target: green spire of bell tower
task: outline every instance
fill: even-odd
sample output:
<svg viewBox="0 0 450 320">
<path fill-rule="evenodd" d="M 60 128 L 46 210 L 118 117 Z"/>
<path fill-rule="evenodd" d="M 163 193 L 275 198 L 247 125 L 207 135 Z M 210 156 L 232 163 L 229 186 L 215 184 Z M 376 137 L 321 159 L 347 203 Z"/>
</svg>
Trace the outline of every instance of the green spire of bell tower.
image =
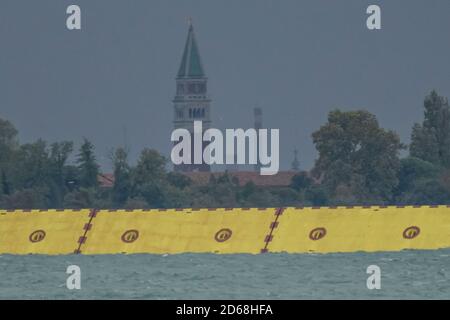
<svg viewBox="0 0 450 320">
<path fill-rule="evenodd" d="M 201 78 L 205 77 L 198 48 L 197 42 L 196 42 L 192 23 L 190 23 L 189 28 L 188 34 L 180 66 L 177 76 L 179 78 Z"/>
<path fill-rule="evenodd" d="M 198 47 L 195 38 L 193 27 L 189 18 L 189 28 L 180 66 L 176 79 L 176 93 L 173 101 L 174 105 L 174 117 L 173 119 L 174 129 L 182 128 L 188 130 L 193 138 L 194 134 L 194 121 L 202 121 L 203 132 L 211 127 L 211 116 L 210 99 L 207 93 L 207 84 L 208 80 L 205 75 L 202 65 Z M 188 172 L 199 171 L 210 172 L 210 165 L 204 162 L 200 164 L 184 164 L 174 165 L 174 171 Z M 207 145 L 205 142 L 202 146 L 202 154 Z M 191 147 L 195 143 L 191 140 Z M 191 159 L 195 158 L 191 152 Z"/>
</svg>

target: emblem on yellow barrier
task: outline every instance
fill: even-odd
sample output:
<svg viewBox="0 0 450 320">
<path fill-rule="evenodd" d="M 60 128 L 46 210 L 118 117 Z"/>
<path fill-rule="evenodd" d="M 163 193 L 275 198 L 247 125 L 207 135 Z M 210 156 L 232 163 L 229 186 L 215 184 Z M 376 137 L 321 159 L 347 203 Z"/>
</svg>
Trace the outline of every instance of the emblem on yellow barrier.
<svg viewBox="0 0 450 320">
<path fill-rule="evenodd" d="M 420 232 L 420 228 L 416 226 L 413 226 L 406 228 L 403 233 L 403 237 L 406 239 L 412 239 L 418 236 Z"/>
<path fill-rule="evenodd" d="M 220 230 L 215 234 L 215 240 L 218 242 L 223 242 L 227 240 L 231 237 L 232 233 L 233 232 L 229 229 L 225 228 Z"/>
<path fill-rule="evenodd" d="M 32 232 L 29 237 L 29 241 L 33 243 L 39 242 L 43 240 L 44 239 L 46 235 L 45 231 L 41 230 L 37 230 L 33 232 Z"/>
<path fill-rule="evenodd" d="M 309 238 L 314 241 L 322 239 L 326 234 L 326 229 L 322 227 L 312 229 L 309 235 Z"/>
<path fill-rule="evenodd" d="M 139 234 L 138 230 L 129 230 L 125 232 L 124 232 L 121 238 L 122 241 L 126 243 L 131 243 L 137 240 L 139 236 Z"/>
</svg>

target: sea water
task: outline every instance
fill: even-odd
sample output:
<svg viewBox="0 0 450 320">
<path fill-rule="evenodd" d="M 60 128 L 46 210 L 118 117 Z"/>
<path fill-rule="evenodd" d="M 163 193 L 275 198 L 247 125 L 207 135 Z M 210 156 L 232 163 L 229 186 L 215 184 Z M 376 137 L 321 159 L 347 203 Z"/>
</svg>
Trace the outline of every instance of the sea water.
<svg viewBox="0 0 450 320">
<path fill-rule="evenodd" d="M 270 253 L 257 255 L 238 254 L 232 255 L 198 254 L 158 255 L 145 254 L 131 255 L 71 255 L 61 256 L 27 255 L 22 256 L 0 255 L 0 299 L 417 299 L 450 299 L 450 249 L 443 250 L 366 253 L 306 254 L 274 254 Z M 69 276 L 66 272 L 69 265 L 78 265 L 81 271 L 81 290 L 68 290 L 65 282 Z M 381 289 L 369 290 L 367 286 L 367 267 L 376 264 L 381 270 Z"/>
</svg>

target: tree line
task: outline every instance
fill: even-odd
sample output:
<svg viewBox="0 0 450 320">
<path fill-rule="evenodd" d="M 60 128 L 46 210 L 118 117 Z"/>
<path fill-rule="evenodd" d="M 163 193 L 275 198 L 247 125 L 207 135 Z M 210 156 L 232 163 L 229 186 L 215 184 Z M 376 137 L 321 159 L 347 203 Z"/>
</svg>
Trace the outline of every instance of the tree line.
<svg viewBox="0 0 450 320">
<path fill-rule="evenodd" d="M 79 149 L 75 151 L 73 142 L 63 141 L 50 144 L 41 139 L 31 143 L 19 144 L 18 131 L 9 121 L 0 118 L 0 208 L 8 209 L 83 208 L 171 208 L 194 207 L 268 207 L 291 206 L 358 205 L 397 205 L 450 204 L 450 108 L 447 99 L 432 91 L 424 100 L 424 120 L 412 127 L 410 145 L 405 145 L 394 131 L 381 128 L 375 115 L 364 110 L 350 111 L 333 110 L 328 115 L 327 122 L 311 135 L 319 155 L 311 172 L 302 171 L 293 176 L 290 186 L 282 187 L 262 187 L 250 182 L 242 186 L 237 179 L 226 172 L 217 177 L 212 175 L 207 185 L 196 185 L 187 176 L 167 170 L 167 159 L 154 149 L 143 149 L 135 166 L 129 164 L 127 150 L 122 147 L 116 148 L 110 155 L 114 170 L 115 181 L 112 188 L 102 188 L 97 180 L 100 170 L 95 154 L 95 146 L 86 138 Z M 68 161 L 75 153 L 75 161 Z"/>
</svg>

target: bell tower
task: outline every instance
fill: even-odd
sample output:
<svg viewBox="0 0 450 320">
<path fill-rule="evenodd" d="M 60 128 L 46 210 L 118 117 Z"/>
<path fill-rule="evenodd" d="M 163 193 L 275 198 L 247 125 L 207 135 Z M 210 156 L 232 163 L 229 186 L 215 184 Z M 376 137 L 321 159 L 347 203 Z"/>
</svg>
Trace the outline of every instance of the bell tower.
<svg viewBox="0 0 450 320">
<path fill-rule="evenodd" d="M 176 93 L 173 101 L 174 107 L 174 129 L 183 128 L 188 130 L 191 134 L 192 140 L 194 136 L 194 121 L 202 121 L 202 127 L 203 131 L 207 130 L 211 126 L 210 113 L 210 100 L 207 94 L 207 81 L 195 37 L 193 27 L 190 21 L 187 38 L 183 53 L 181 62 L 176 79 Z M 174 171 L 188 172 L 197 171 L 210 172 L 210 166 L 206 164 L 195 164 L 183 164 L 174 166 Z M 193 150 L 195 144 L 191 141 L 192 150 L 191 151 L 191 159 L 194 159 Z M 202 153 L 207 144 L 203 143 L 202 148 Z"/>
</svg>

